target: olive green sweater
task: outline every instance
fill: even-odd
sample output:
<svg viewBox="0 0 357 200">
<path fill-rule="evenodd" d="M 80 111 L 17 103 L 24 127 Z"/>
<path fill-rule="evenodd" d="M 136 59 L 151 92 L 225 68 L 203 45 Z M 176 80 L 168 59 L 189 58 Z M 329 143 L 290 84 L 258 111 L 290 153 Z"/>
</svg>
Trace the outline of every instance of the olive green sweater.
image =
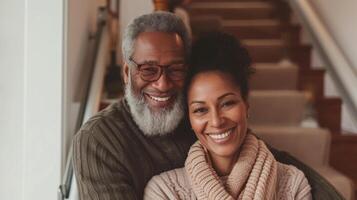
<svg viewBox="0 0 357 200">
<path fill-rule="evenodd" d="M 125 100 L 121 99 L 118 103 L 112 105 L 91 118 L 80 130 L 76 135 L 74 139 L 74 156 L 73 160 L 75 172 L 78 184 L 80 196 L 81 200 L 121 200 L 142 199 L 144 187 L 151 177 L 165 171 L 183 166 L 189 148 L 195 139 L 194 134 L 188 129 L 180 125 L 178 129 L 173 133 L 167 136 L 146 137 L 135 123 L 132 118 Z"/>
</svg>

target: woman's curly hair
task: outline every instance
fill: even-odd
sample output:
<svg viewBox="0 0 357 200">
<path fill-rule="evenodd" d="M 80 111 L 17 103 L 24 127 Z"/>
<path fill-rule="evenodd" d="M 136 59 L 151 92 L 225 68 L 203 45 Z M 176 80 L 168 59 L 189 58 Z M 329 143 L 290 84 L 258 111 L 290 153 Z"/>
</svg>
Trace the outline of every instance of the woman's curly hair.
<svg viewBox="0 0 357 200">
<path fill-rule="evenodd" d="M 230 75 L 240 89 L 243 100 L 247 100 L 249 91 L 249 82 L 250 76 L 256 71 L 251 66 L 251 60 L 247 50 L 234 36 L 223 32 L 215 31 L 204 33 L 199 36 L 193 44 L 189 63 L 188 73 L 186 79 L 185 87 L 186 95 L 192 80 L 195 75 L 202 72 L 211 71 L 219 71 L 224 73 Z"/>
</svg>

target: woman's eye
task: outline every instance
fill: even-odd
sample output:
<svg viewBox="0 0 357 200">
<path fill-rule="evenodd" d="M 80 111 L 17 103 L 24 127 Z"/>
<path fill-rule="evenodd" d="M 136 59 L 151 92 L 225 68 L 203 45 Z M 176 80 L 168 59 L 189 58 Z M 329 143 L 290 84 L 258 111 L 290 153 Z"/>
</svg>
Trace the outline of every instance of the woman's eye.
<svg viewBox="0 0 357 200">
<path fill-rule="evenodd" d="M 222 107 L 228 107 L 236 104 L 236 101 L 232 100 L 233 101 L 229 101 L 223 102 Z"/>
<path fill-rule="evenodd" d="M 201 114 L 206 112 L 208 110 L 205 108 L 197 108 L 193 110 L 193 113 L 197 114 Z"/>
</svg>

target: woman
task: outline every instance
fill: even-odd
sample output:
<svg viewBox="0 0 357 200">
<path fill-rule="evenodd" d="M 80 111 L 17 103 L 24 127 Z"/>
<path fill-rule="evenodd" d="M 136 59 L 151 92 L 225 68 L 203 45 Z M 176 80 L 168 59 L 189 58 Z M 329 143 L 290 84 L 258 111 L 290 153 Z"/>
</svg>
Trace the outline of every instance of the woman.
<svg viewBox="0 0 357 200">
<path fill-rule="evenodd" d="M 238 199 L 312 199 L 309 184 L 303 173 L 293 166 L 277 162 L 263 141 L 254 136 L 248 128 L 248 80 L 253 71 L 250 65 L 249 57 L 246 50 L 236 41 L 234 37 L 224 33 L 215 32 L 199 38 L 193 46 L 188 77 L 186 85 L 186 96 L 189 118 L 192 128 L 199 140 L 191 146 L 184 168 L 176 169 L 166 172 L 152 178 L 145 189 L 144 199 Z"/>
</svg>

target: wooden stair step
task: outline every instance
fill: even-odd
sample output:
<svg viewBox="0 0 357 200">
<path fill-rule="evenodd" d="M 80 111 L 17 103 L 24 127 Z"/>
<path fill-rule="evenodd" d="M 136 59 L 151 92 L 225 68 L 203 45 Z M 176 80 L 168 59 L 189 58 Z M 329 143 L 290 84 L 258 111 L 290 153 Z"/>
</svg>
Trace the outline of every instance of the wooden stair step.
<svg viewBox="0 0 357 200">
<path fill-rule="evenodd" d="M 222 20 L 221 23 L 222 29 L 227 32 L 236 35 L 240 39 L 267 39 L 271 38 L 276 39 L 282 38 L 284 36 L 288 36 L 291 42 L 298 43 L 300 40 L 300 31 L 301 27 L 298 25 L 284 25 L 280 20 L 274 19 L 255 19 L 251 20 Z"/>
<path fill-rule="evenodd" d="M 327 128 L 333 133 L 337 132 L 341 130 L 341 113 L 342 101 L 340 98 L 334 97 L 326 97 L 321 99 L 317 99 L 315 105 L 317 113 L 317 119 L 320 126 L 323 127 Z"/>
<path fill-rule="evenodd" d="M 318 99 L 320 99 L 324 98 L 324 84 L 325 70 L 323 69 L 300 69 L 299 72 L 298 88 L 305 91 L 309 92 L 311 96 L 309 97 L 309 101 L 313 103 Z"/>
<path fill-rule="evenodd" d="M 357 180 L 357 134 L 347 133 L 335 132 L 332 136 L 331 148 L 330 152 L 330 164 L 334 167 L 352 178 L 352 179 Z"/>
<path fill-rule="evenodd" d="M 247 48 L 252 58 L 253 62 L 277 62 L 284 58 L 290 58 L 294 62 L 300 66 L 298 67 L 306 68 L 310 68 L 311 53 L 311 46 L 307 45 L 296 45 L 288 47 L 282 40 L 273 40 L 275 39 L 269 40 L 261 39 L 259 40 L 242 40 L 242 42 Z"/>
<path fill-rule="evenodd" d="M 278 20 L 266 19 L 262 19 L 260 20 L 223 20 L 222 23 L 222 28 L 223 30 L 236 36 L 237 38 L 242 39 L 277 39 L 281 37 L 281 28 L 282 28 L 281 24 Z"/>
<path fill-rule="evenodd" d="M 309 45 L 294 45 L 290 47 L 289 46 L 288 55 L 289 53 L 289 58 L 297 64 L 298 64 L 301 69 L 310 69 L 311 65 L 311 53 L 312 47 Z"/>
<path fill-rule="evenodd" d="M 253 66 L 256 71 L 252 76 L 250 82 L 250 88 L 253 90 L 297 90 L 298 73 L 299 71 L 297 66 L 292 64 L 267 63 L 258 63 Z"/>
<path fill-rule="evenodd" d="M 203 33 L 210 31 L 215 31 L 222 30 L 222 18 L 218 16 L 212 15 L 201 15 L 198 17 L 191 17 L 190 21 L 192 33 L 195 36 L 197 36 Z"/>
<path fill-rule="evenodd" d="M 271 0 L 224 0 L 224 2 L 263 2 L 268 1 L 268 2 Z M 194 0 L 194 2 L 222 2 L 222 0 Z"/>
<path fill-rule="evenodd" d="M 355 190 L 355 197 L 357 197 L 357 134 L 355 133 L 347 133 L 335 132 L 332 136 L 331 148 L 330 153 L 330 164 L 335 168 L 351 178 L 354 182 Z"/>
<path fill-rule="evenodd" d="M 203 15 L 214 15 L 219 16 L 225 19 L 257 19 L 272 18 L 276 17 L 275 7 L 272 3 L 268 2 L 249 2 L 243 1 L 245 2 L 195 2 L 190 5 L 190 12 L 192 17 Z"/>
<path fill-rule="evenodd" d="M 260 90 L 262 91 L 252 90 L 249 97 L 250 107 L 249 113 L 250 113 L 249 123 L 253 125 L 258 125 L 291 126 L 300 126 L 301 122 L 302 122 L 305 105 L 305 97 L 303 93 L 298 91 L 290 90 Z"/>
<path fill-rule="evenodd" d="M 253 62 L 277 62 L 281 60 L 285 55 L 284 54 L 284 50 L 285 46 L 282 40 L 242 40 L 242 42 L 247 48 L 251 57 Z"/>
<path fill-rule="evenodd" d="M 307 164 L 311 166 L 320 166 L 328 164 L 330 143 L 331 141 L 331 135 L 329 131 L 325 129 L 315 128 L 298 127 L 286 126 L 256 126 L 252 125 L 251 128 L 255 134 L 256 134 L 269 144 L 278 149 L 288 152 L 293 155 L 300 160 Z"/>
</svg>

